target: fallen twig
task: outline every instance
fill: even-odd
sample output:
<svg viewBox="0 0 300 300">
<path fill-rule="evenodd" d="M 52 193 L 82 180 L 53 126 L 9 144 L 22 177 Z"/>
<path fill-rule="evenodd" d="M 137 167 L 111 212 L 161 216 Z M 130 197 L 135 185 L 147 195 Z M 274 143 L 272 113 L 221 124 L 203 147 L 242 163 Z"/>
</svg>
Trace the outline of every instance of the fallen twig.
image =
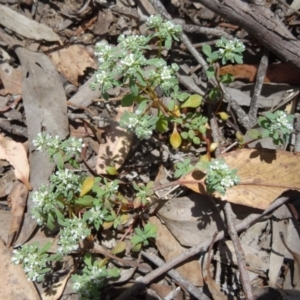
<svg viewBox="0 0 300 300">
<path fill-rule="evenodd" d="M 237 232 L 235 225 L 236 216 L 234 214 L 232 210 L 231 203 L 227 202 L 224 207 L 224 210 L 226 215 L 228 230 L 228 232 L 232 240 L 236 255 L 237 259 L 238 266 L 239 268 L 241 281 L 245 295 L 246 299 L 249 300 L 254 300 L 253 295 L 249 278 L 246 266 L 245 254 L 241 246 L 241 245 Z"/>
</svg>

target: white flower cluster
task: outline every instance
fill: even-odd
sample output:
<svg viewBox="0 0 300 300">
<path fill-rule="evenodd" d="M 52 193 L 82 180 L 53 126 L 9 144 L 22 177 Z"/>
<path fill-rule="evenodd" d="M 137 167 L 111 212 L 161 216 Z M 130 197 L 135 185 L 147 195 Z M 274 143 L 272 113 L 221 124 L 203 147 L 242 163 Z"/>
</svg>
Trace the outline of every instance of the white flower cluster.
<svg viewBox="0 0 300 300">
<path fill-rule="evenodd" d="M 225 194 L 227 188 L 229 188 L 239 183 L 240 181 L 239 177 L 236 174 L 235 176 L 236 170 L 231 170 L 228 165 L 227 165 L 223 159 L 217 159 L 213 161 L 212 161 L 209 166 L 207 170 L 207 177 L 206 181 L 208 188 L 210 192 L 216 191 L 222 194 Z"/>
<path fill-rule="evenodd" d="M 120 63 L 118 66 L 118 72 L 132 76 L 133 74 L 133 76 L 146 65 L 147 60 L 146 59 L 141 53 L 130 53 L 130 54 L 126 56 L 122 59 L 121 58 Z"/>
<path fill-rule="evenodd" d="M 53 155 L 58 152 L 61 151 L 67 155 L 72 155 L 76 156 L 80 154 L 82 149 L 82 147 L 84 147 L 83 141 L 80 137 L 80 139 L 76 139 L 75 137 L 71 137 L 67 139 L 64 141 L 61 140 L 59 136 L 52 137 L 51 135 L 44 132 L 42 132 L 37 135 L 37 136 L 32 142 L 36 149 L 36 150 L 40 151 L 45 150 L 50 154 L 48 155 Z"/>
<path fill-rule="evenodd" d="M 68 169 L 63 169 L 65 170 L 59 170 L 54 173 L 56 174 L 51 175 L 50 179 L 52 184 L 56 187 L 56 193 L 60 193 L 66 194 L 67 191 L 72 190 L 75 192 L 80 192 L 81 186 L 80 182 L 82 178 L 78 175 L 77 175 L 72 171 Z"/>
<path fill-rule="evenodd" d="M 89 216 L 88 220 L 89 224 L 93 223 L 95 221 L 101 219 L 99 220 L 104 220 L 108 212 L 105 208 L 104 210 L 101 206 L 93 206 L 89 211 Z"/>
<path fill-rule="evenodd" d="M 157 63 L 156 68 L 156 70 L 152 69 L 147 73 L 147 77 L 149 81 L 151 81 L 153 86 L 161 85 L 159 86 L 166 92 L 175 87 L 177 83 L 176 73 L 179 69 L 178 65 L 174 62 L 171 66 L 167 66 L 166 64 L 167 63 L 162 60 L 159 61 L 159 67 Z"/>
<path fill-rule="evenodd" d="M 58 251 L 60 254 L 64 254 L 64 255 L 72 252 L 78 250 L 79 246 L 78 244 L 80 240 L 84 239 L 90 235 L 91 233 L 90 229 L 88 228 L 86 223 L 81 219 L 77 218 L 72 218 L 74 219 L 67 219 L 66 221 L 66 225 L 61 229 L 58 243 L 59 245 Z"/>
<path fill-rule="evenodd" d="M 44 224 L 46 216 L 50 213 L 54 212 L 56 203 L 56 199 L 55 194 L 50 192 L 48 187 L 45 185 L 41 185 L 39 189 L 32 194 L 32 200 L 35 205 L 34 206 L 31 212 L 32 216 L 40 226 Z"/>
<path fill-rule="evenodd" d="M 28 278 L 29 279 L 27 280 L 41 282 L 44 278 L 45 272 L 42 271 L 47 267 L 47 262 L 48 254 L 39 255 L 38 251 L 40 250 L 36 244 L 32 244 L 30 245 L 23 245 L 21 248 L 13 250 L 12 262 L 15 264 L 21 264 L 22 262 L 23 268 Z"/>
<path fill-rule="evenodd" d="M 288 115 L 283 111 L 276 111 L 274 115 L 275 115 L 275 120 L 274 118 L 273 123 L 270 127 L 269 130 L 271 134 L 278 130 L 282 130 L 284 127 L 290 134 L 293 130 L 293 126 L 290 121 L 289 122 Z"/>
<path fill-rule="evenodd" d="M 151 15 L 148 19 L 146 23 L 146 24 L 148 27 L 149 28 L 154 28 L 158 30 L 163 35 L 161 36 L 171 35 L 171 36 L 179 34 L 182 32 L 182 29 L 180 25 L 176 25 L 169 21 L 164 21 L 160 15 Z"/>
<path fill-rule="evenodd" d="M 245 47 L 243 43 L 236 38 L 233 40 L 227 40 L 223 38 L 216 42 L 216 46 L 224 49 L 230 51 L 234 51 L 235 49 L 239 49 L 240 51 L 241 52 L 245 50 Z"/>
<path fill-rule="evenodd" d="M 146 47 L 144 46 L 147 44 L 148 40 L 145 36 L 141 35 L 134 35 L 126 36 L 123 34 L 121 34 L 118 38 L 119 45 L 121 49 L 128 50 L 135 52 Z"/>
<path fill-rule="evenodd" d="M 103 41 L 100 42 L 95 45 L 95 50 L 94 55 L 98 57 L 98 61 L 99 63 L 103 63 L 105 61 L 110 60 L 112 52 L 112 46 L 108 45 L 107 42 Z"/>
</svg>

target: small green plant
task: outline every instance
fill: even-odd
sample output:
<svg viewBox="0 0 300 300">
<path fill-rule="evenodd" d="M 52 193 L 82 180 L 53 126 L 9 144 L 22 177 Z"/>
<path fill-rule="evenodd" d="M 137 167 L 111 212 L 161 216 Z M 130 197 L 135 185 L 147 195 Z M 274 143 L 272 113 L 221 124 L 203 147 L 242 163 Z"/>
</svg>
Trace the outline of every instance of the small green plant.
<svg viewBox="0 0 300 300">
<path fill-rule="evenodd" d="M 258 123 L 264 130 L 262 133 L 261 138 L 270 137 L 273 139 L 274 144 L 278 145 L 283 144 L 286 142 L 290 134 L 292 133 L 293 129 L 292 120 L 293 122 L 294 116 L 292 115 L 288 115 L 283 111 L 280 111 L 280 110 L 273 113 L 271 112 L 267 112 L 262 116 L 258 118 Z"/>
<path fill-rule="evenodd" d="M 210 45 L 205 44 L 202 48 L 203 53 L 206 55 L 209 66 L 206 71 L 207 78 L 211 79 L 216 76 L 216 80 L 218 81 L 218 84 L 223 83 L 230 83 L 234 81 L 234 77 L 230 74 L 226 74 L 218 78 L 216 75 L 216 70 L 213 64 L 220 59 L 223 65 L 228 62 L 242 64 L 243 62 L 243 57 L 242 52 L 246 49 L 242 42 L 237 39 L 232 40 L 228 40 L 223 37 L 216 42 L 216 47 L 220 49 L 213 51 Z M 208 94 L 209 98 L 213 100 L 218 99 L 222 94 L 220 86 L 218 86 L 211 89 Z"/>
<path fill-rule="evenodd" d="M 230 169 L 228 165 L 226 163 L 224 159 L 216 159 L 209 163 L 206 171 L 207 177 L 206 176 L 207 191 L 210 193 L 218 192 L 222 195 L 225 195 L 227 189 L 233 186 L 238 184 L 240 181 L 239 176 L 236 175 L 237 171 L 236 169 Z"/>
<path fill-rule="evenodd" d="M 59 230 L 57 255 L 51 255 L 46 254 L 52 244 L 50 242 L 40 249 L 37 244 L 25 245 L 14 251 L 12 261 L 16 264 L 22 264 L 29 279 L 33 281 L 42 281 L 45 274 L 51 271 L 51 261 L 61 259 L 65 255 L 80 251 L 80 241 L 90 238 L 97 231 L 110 228 L 119 229 L 125 227 L 129 217 L 126 211 L 121 211 L 117 208 L 128 205 L 128 200 L 119 193 L 119 180 L 109 180 L 98 177 L 88 177 L 75 169 L 62 168 L 60 167 L 79 157 L 83 141 L 72 138 L 62 142 L 58 137 L 53 137 L 44 133 L 39 135 L 33 142 L 38 151 L 46 151 L 57 165 L 57 171 L 49 177 L 49 185 L 41 185 L 39 189 L 32 194 L 32 200 L 35 205 L 31 212 L 33 217 L 40 226 L 45 226 L 53 230 Z M 101 289 L 106 283 L 108 278 L 120 276 L 120 271 L 116 268 L 106 268 L 107 258 L 101 261 L 96 260 L 92 263 L 90 253 L 86 252 L 84 257 L 85 267 L 72 276 L 74 290 L 80 295 L 81 299 L 99 299 Z M 148 238 L 154 238 L 156 229 L 148 223 L 143 230 L 135 229 L 138 234 L 142 233 L 133 246 L 133 251 L 139 251 L 142 246 L 148 246 Z M 133 188 L 136 192 L 136 203 L 147 205 L 148 197 L 153 194 L 152 187 L 154 182 L 149 182 L 146 186 L 133 183 Z M 53 159 L 55 157 L 61 157 L 61 159 Z M 71 149 L 67 147 L 76 147 Z"/>
<path fill-rule="evenodd" d="M 92 89 L 100 88 L 103 98 L 108 99 L 108 90 L 113 87 L 118 86 L 122 86 L 129 87 L 130 91 L 121 101 L 123 107 L 131 106 L 135 103 L 138 106 L 134 112 L 125 112 L 120 121 L 120 126 L 130 131 L 134 132 L 139 139 L 149 139 L 153 134 L 154 130 L 161 132 L 165 132 L 169 130 L 169 126 L 185 125 L 184 116 L 181 116 L 180 110 L 187 108 L 191 108 L 196 109 L 200 107 L 202 101 L 202 97 L 198 95 L 191 95 L 185 92 L 181 92 L 177 78 L 176 73 L 179 69 L 178 65 L 174 63 L 170 65 L 161 56 L 163 46 L 168 49 L 171 48 L 173 40 L 178 41 L 178 38 L 181 33 L 181 27 L 163 19 L 159 16 L 151 16 L 147 22 L 148 29 L 152 32 L 147 36 L 128 36 L 121 35 L 118 39 L 118 45 L 113 47 L 103 42 L 97 43 L 95 54 L 98 58 L 99 62 L 98 70 L 95 74 L 94 81 L 91 85 Z M 148 44 L 154 39 L 158 41 L 159 46 L 157 55 L 154 57 L 149 57 L 148 53 L 151 48 Z M 158 86 L 165 96 L 171 98 L 167 106 L 161 100 L 162 97 L 157 94 Z M 195 136 L 192 140 L 196 146 L 200 144 L 200 138 Z M 156 115 L 150 115 L 150 108 L 156 108 Z M 176 140 L 175 145 L 180 145 L 181 141 Z M 178 131 L 174 129 L 174 135 Z"/>
<path fill-rule="evenodd" d="M 137 252 L 141 250 L 142 246 L 146 245 L 146 247 L 149 243 L 149 239 L 154 238 L 156 238 L 157 227 L 155 225 L 148 223 L 144 226 L 144 229 L 136 228 L 135 231 L 135 235 L 131 238 L 132 250 L 133 251 Z"/>
<path fill-rule="evenodd" d="M 44 280 L 45 274 L 51 271 L 51 261 L 56 260 L 62 258 L 58 256 L 51 256 L 46 252 L 51 248 L 51 243 L 47 243 L 40 249 L 37 242 L 29 245 L 25 245 L 18 249 L 13 250 L 13 254 L 12 261 L 15 264 L 21 264 L 27 276 L 30 281 L 40 282 Z"/>
<path fill-rule="evenodd" d="M 92 257 L 90 253 L 86 253 L 84 257 L 84 261 L 85 265 L 81 273 L 82 274 L 76 274 L 72 275 L 73 287 L 72 285 L 74 291 L 77 292 L 81 300 L 87 299 L 90 300 L 96 300 L 100 299 L 101 295 L 101 288 L 105 286 L 107 279 L 111 278 L 115 278 L 120 276 L 120 272 L 118 268 L 112 268 L 108 269 L 105 265 L 105 260 L 99 261 L 92 261 Z"/>
<path fill-rule="evenodd" d="M 79 167 L 76 161 L 80 156 L 83 146 L 82 139 L 78 139 L 71 137 L 63 141 L 57 136 L 53 137 L 45 132 L 43 132 L 38 134 L 36 138 L 32 141 L 37 151 L 45 150 L 53 161 L 55 162 L 57 166 L 61 169 L 64 167 L 64 162 L 68 162 L 75 167 Z"/>
<path fill-rule="evenodd" d="M 133 183 L 133 188 L 135 189 L 136 193 L 135 198 L 133 204 L 135 208 L 139 207 L 142 203 L 142 205 L 146 205 L 147 201 L 149 201 L 149 196 L 150 198 L 153 194 L 153 190 L 152 190 L 154 183 L 155 182 L 150 181 L 145 185 L 142 184 L 138 185 L 134 182 Z"/>
<path fill-rule="evenodd" d="M 179 178 L 190 172 L 195 168 L 193 167 L 195 166 L 191 165 L 191 160 L 189 158 L 185 158 L 182 162 L 179 162 L 175 164 L 175 171 L 174 176 L 175 178 Z"/>
<path fill-rule="evenodd" d="M 200 145 L 201 143 L 201 134 L 204 134 L 206 131 L 206 124 L 208 120 L 207 118 L 203 116 L 199 113 L 195 112 L 196 113 L 187 113 L 183 118 L 183 122 L 181 135 L 182 139 L 186 140 L 189 142 L 191 142 L 196 145 Z"/>
</svg>

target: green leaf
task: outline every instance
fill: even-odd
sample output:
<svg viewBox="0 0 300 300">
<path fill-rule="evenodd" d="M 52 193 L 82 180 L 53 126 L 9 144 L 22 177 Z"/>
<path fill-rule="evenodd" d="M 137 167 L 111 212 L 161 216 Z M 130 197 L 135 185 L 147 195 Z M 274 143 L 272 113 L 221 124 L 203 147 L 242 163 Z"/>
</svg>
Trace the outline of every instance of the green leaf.
<svg viewBox="0 0 300 300">
<path fill-rule="evenodd" d="M 210 58 L 212 62 L 214 62 L 218 60 L 219 58 L 219 52 L 218 51 L 214 51 L 211 55 Z"/>
<path fill-rule="evenodd" d="M 192 139 L 195 137 L 195 132 L 193 130 L 189 130 L 188 133 L 189 138 Z"/>
<path fill-rule="evenodd" d="M 120 270 L 118 268 L 114 267 L 114 268 L 107 270 L 109 278 L 110 277 L 119 277 L 120 275 Z"/>
<path fill-rule="evenodd" d="M 129 82 L 129 87 L 133 95 L 136 96 L 139 94 L 139 89 L 133 77 L 130 77 Z"/>
<path fill-rule="evenodd" d="M 234 59 L 237 64 L 243 64 L 243 57 L 241 53 L 237 53 L 235 54 L 234 55 Z"/>
<path fill-rule="evenodd" d="M 181 108 L 197 108 L 201 105 L 202 101 L 202 96 L 197 94 L 193 94 L 195 95 L 191 95 L 181 106 Z"/>
<path fill-rule="evenodd" d="M 156 66 L 158 64 L 162 61 L 165 61 L 159 58 L 151 58 L 153 59 L 148 59 L 147 62 L 148 65 L 152 65 Z"/>
<path fill-rule="evenodd" d="M 209 58 L 211 55 L 212 49 L 211 51 L 211 46 L 207 44 L 204 44 L 202 47 L 202 52 Z"/>
<path fill-rule="evenodd" d="M 117 175 L 118 173 L 118 172 L 115 166 L 108 166 L 105 168 L 108 175 Z"/>
<path fill-rule="evenodd" d="M 136 244 L 130 249 L 134 252 L 139 252 L 140 251 L 142 247 L 142 243 L 138 243 L 140 244 Z"/>
<path fill-rule="evenodd" d="M 62 156 L 60 152 L 58 152 L 53 155 L 53 160 L 55 164 L 56 164 L 59 169 L 63 169 L 64 165 L 64 161 Z"/>
<path fill-rule="evenodd" d="M 55 228 L 54 219 L 52 215 L 53 214 L 48 214 L 47 222 L 46 226 L 51 230 L 54 230 Z"/>
<path fill-rule="evenodd" d="M 210 79 L 214 77 L 215 75 L 215 70 L 213 66 L 209 66 L 207 70 L 206 71 L 206 75 L 208 79 Z"/>
<path fill-rule="evenodd" d="M 221 75 L 220 82 L 223 83 L 228 84 L 234 82 L 234 76 L 231 74 L 226 74 L 222 76 Z"/>
<path fill-rule="evenodd" d="M 86 252 L 83 258 L 84 263 L 89 267 L 92 268 L 93 264 L 92 263 L 92 257 L 91 253 L 87 252 Z"/>
<path fill-rule="evenodd" d="M 161 114 L 159 117 L 159 118 L 156 124 L 156 130 L 162 133 L 166 132 L 168 128 L 168 121 L 165 115 Z"/>
<path fill-rule="evenodd" d="M 95 198 L 89 195 L 86 195 L 86 196 L 79 198 L 75 200 L 75 204 L 83 205 L 84 206 L 88 206 L 92 205 L 95 199 Z"/>
<path fill-rule="evenodd" d="M 142 243 L 144 240 L 144 238 L 138 235 L 136 235 L 132 237 L 131 240 L 131 244 L 134 245 Z"/>
<path fill-rule="evenodd" d="M 170 35 L 168 35 L 166 39 L 164 44 L 167 50 L 171 49 L 172 43 L 172 39 Z"/>
<path fill-rule="evenodd" d="M 187 99 L 190 95 L 189 93 L 183 92 L 184 93 L 180 93 L 177 97 L 177 99 L 181 102 Z"/>
<path fill-rule="evenodd" d="M 147 236 L 150 237 L 154 237 L 154 236 L 156 237 L 157 230 L 157 226 L 153 225 L 155 224 L 147 223 L 144 227 L 144 231 Z"/>
<path fill-rule="evenodd" d="M 196 135 L 193 139 L 193 143 L 196 145 L 200 145 L 201 143 L 201 141 L 199 137 L 197 136 Z"/>
<path fill-rule="evenodd" d="M 220 96 L 220 92 L 219 92 L 218 88 L 214 87 L 216 88 L 212 88 L 209 92 L 209 95 L 208 95 L 211 100 L 215 100 Z"/>
<path fill-rule="evenodd" d="M 137 80 L 141 85 L 145 87 L 146 85 L 147 87 L 147 84 L 141 75 L 140 72 L 142 72 L 142 70 L 140 70 L 136 72 L 135 75 L 137 79 Z"/>
<path fill-rule="evenodd" d="M 184 139 L 188 139 L 188 133 L 186 132 L 181 132 L 181 137 Z"/>
<path fill-rule="evenodd" d="M 258 130 L 254 129 L 250 129 L 247 133 L 247 134 L 250 138 L 255 139 L 261 138 L 261 134 Z"/>
<path fill-rule="evenodd" d="M 38 252 L 40 254 L 46 253 L 50 248 L 51 248 L 52 244 L 50 241 L 46 243 Z"/>
<path fill-rule="evenodd" d="M 126 95 L 122 98 L 121 103 L 121 105 L 124 107 L 130 107 L 133 103 L 136 98 L 136 96 L 132 93 L 130 93 Z"/>
</svg>

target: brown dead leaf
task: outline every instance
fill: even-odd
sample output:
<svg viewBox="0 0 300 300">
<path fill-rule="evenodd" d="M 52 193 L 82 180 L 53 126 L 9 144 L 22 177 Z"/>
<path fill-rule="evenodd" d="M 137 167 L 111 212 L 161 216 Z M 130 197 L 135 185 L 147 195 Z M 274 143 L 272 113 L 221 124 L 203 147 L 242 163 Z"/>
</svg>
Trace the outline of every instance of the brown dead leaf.
<svg viewBox="0 0 300 300">
<path fill-rule="evenodd" d="M 49 134 L 53 136 L 58 135 L 61 139 L 65 139 L 69 132 L 68 125 L 67 106 L 65 92 L 59 75 L 51 60 L 43 53 L 30 51 L 19 46 L 15 51 L 22 65 L 22 95 L 26 116 L 28 135 L 30 158 L 30 168 L 31 172 L 30 181 L 35 190 L 39 188 L 41 184 L 47 183 L 50 175 L 55 171 L 55 164 L 50 161 L 47 153 L 35 151 L 32 142 L 44 127 Z M 30 212 L 34 205 L 31 197 L 29 197 L 27 203 L 27 212 L 25 213 L 23 225 L 17 241 L 16 245 L 22 244 L 28 240 L 36 226 L 36 222 L 32 217 Z"/>
<path fill-rule="evenodd" d="M 0 95 L 5 95 L 9 94 L 18 95 L 22 94 L 22 90 L 21 83 L 22 75 L 20 69 L 20 68 L 15 69 L 11 67 L 8 63 L 4 63 L 0 64 L 0 76 L 4 89 L 0 90 Z"/>
<path fill-rule="evenodd" d="M 2 159 L 6 160 L 14 167 L 15 173 L 16 178 L 17 178 L 24 183 L 28 190 L 31 190 L 32 188 L 31 184 L 29 182 L 29 174 L 30 172 L 28 160 L 26 151 L 22 143 L 18 143 L 12 140 L 10 140 L 6 139 L 3 135 L 0 135 L 0 159 Z"/>
<path fill-rule="evenodd" d="M 300 75 L 299 71 L 293 68 L 289 64 L 285 63 L 281 63 L 279 64 L 273 64 L 268 66 L 267 72 L 265 77 L 264 82 L 281 83 L 287 83 L 293 85 L 300 85 Z M 238 65 L 228 65 L 220 67 L 220 75 L 224 75 L 229 73 L 233 75 L 237 79 L 241 79 L 246 80 L 250 82 L 254 82 L 256 76 L 258 65 L 236 64 Z"/>
<path fill-rule="evenodd" d="M 212 194 L 217 197 L 230 202 L 260 209 L 264 209 L 268 208 L 270 204 L 284 192 L 288 190 L 296 190 L 300 191 L 300 161 L 299 156 L 287 151 L 279 151 L 263 149 L 243 149 L 224 154 L 220 156 L 224 158 L 229 167 L 233 169 L 237 169 L 237 174 L 240 178 L 241 182 L 239 184 L 228 189 L 224 197 L 218 193 Z M 184 185 L 198 193 L 202 193 L 206 191 L 205 178 L 203 173 L 199 172 L 190 173 L 180 179 L 180 183 Z"/>
<path fill-rule="evenodd" d="M 164 203 L 164 205 L 158 210 L 157 214 L 164 222 L 170 231 L 183 246 L 195 246 L 199 244 L 204 240 L 210 239 L 215 232 L 224 228 L 224 223 L 209 197 L 205 195 L 194 193 L 185 197 L 175 198 Z"/>
<path fill-rule="evenodd" d="M 21 299 L 24 300 L 39 300 L 40 298 L 32 282 L 27 280 L 26 276 L 23 269 L 21 265 L 16 265 L 11 262 L 12 255 L 10 250 L 6 247 L 0 238 L 0 259 L 1 263 L 0 282 L 0 294 L 2 299 L 11 300 Z"/>
<path fill-rule="evenodd" d="M 113 123 L 112 122 L 107 133 L 107 141 L 105 144 L 101 144 L 98 152 L 96 170 L 97 174 L 107 174 L 107 167 L 115 167 L 116 170 L 120 168 L 124 162 L 128 154 L 131 145 L 133 134 L 122 128 Z M 133 112 L 133 106 L 129 107 L 120 107 L 117 115 L 114 121 L 118 122 L 125 111 Z"/>
<path fill-rule="evenodd" d="M 165 259 L 165 261 L 169 261 L 176 257 L 186 250 L 186 248 L 182 247 L 167 228 L 161 223 L 157 217 L 153 216 L 154 217 L 150 217 L 150 223 L 157 226 L 157 236 L 155 240 L 155 243 L 158 249 L 161 254 Z M 191 282 L 194 286 L 203 286 L 203 282 L 202 273 L 201 267 L 197 259 L 193 259 L 178 267 L 175 270 L 181 275 Z"/>
<path fill-rule="evenodd" d="M 13 188 L 15 179 L 14 171 L 12 170 L 10 170 L 4 174 L 0 179 L 0 198 L 7 196 L 11 191 Z"/>
<path fill-rule="evenodd" d="M 62 295 L 66 285 L 70 277 L 74 271 L 72 268 L 64 279 L 56 283 L 49 288 L 46 288 L 42 295 L 42 300 L 56 300 L 60 299 L 61 295 Z"/>
<path fill-rule="evenodd" d="M 95 61 L 91 58 L 87 51 L 82 47 L 78 45 L 74 45 L 54 52 L 49 55 L 55 65 L 57 69 L 68 81 L 77 86 L 78 86 L 78 77 L 84 74 L 85 69 L 89 67 L 92 68 L 97 69 L 97 65 Z"/>
<path fill-rule="evenodd" d="M 11 207 L 11 212 L 12 216 L 10 230 L 8 236 L 7 246 L 9 247 L 12 246 L 15 239 L 21 227 L 22 222 L 26 205 L 26 203 L 28 195 L 28 190 L 23 183 L 19 182 L 16 182 L 13 189 L 12 190 L 8 197 L 8 201 Z"/>
</svg>

